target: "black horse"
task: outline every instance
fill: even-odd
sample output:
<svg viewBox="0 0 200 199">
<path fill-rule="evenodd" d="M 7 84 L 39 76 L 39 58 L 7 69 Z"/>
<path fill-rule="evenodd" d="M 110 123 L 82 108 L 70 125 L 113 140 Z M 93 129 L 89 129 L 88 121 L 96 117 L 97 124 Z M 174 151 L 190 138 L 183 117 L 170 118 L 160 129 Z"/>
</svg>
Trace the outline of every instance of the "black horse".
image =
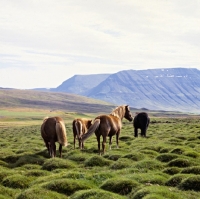
<svg viewBox="0 0 200 199">
<path fill-rule="evenodd" d="M 137 114 L 134 118 L 133 122 L 134 132 L 134 136 L 137 137 L 138 137 L 138 129 L 141 129 L 141 135 L 142 137 L 146 137 L 146 132 L 150 122 L 150 118 L 149 118 L 147 113 L 143 112 L 141 112 Z"/>
</svg>

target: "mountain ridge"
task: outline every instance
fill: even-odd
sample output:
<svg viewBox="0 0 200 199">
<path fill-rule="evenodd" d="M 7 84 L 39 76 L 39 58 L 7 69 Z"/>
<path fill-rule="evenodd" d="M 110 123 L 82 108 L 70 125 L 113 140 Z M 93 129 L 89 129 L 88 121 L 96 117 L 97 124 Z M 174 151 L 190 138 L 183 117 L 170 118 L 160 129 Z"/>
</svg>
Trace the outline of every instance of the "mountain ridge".
<svg viewBox="0 0 200 199">
<path fill-rule="evenodd" d="M 66 92 L 66 87 L 70 88 L 67 92 L 81 95 L 96 99 L 102 100 L 108 102 L 118 105 L 123 104 L 128 104 L 131 106 L 139 109 L 144 108 L 152 110 L 177 111 L 190 112 L 200 112 L 200 70 L 193 68 L 168 68 L 162 69 L 133 70 L 123 70 L 113 74 L 85 75 L 76 75 L 67 80 L 58 87 L 50 90 L 56 92 Z M 86 78 L 89 86 L 85 86 Z M 91 83 L 95 80 L 96 80 L 94 84 Z M 77 90 L 77 84 L 79 88 Z"/>
</svg>

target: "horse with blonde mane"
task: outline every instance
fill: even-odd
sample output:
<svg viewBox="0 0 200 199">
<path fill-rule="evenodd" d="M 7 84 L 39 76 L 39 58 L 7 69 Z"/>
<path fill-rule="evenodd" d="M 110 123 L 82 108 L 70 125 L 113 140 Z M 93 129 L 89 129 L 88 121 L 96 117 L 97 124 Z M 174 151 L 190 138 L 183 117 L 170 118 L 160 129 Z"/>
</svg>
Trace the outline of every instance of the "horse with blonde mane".
<svg viewBox="0 0 200 199">
<path fill-rule="evenodd" d="M 64 122 L 62 118 L 58 117 L 46 117 L 48 118 L 44 118 L 43 123 L 41 126 L 41 135 L 44 141 L 48 151 L 48 152 L 51 158 L 56 157 L 56 146 L 55 142 L 58 142 L 59 144 L 59 153 L 61 158 L 62 156 L 62 146 L 66 146 L 68 145 L 67 138 L 66 130 Z"/>
<path fill-rule="evenodd" d="M 101 135 L 103 138 L 102 147 L 102 151 L 103 155 L 105 152 L 105 148 L 107 135 L 109 138 L 109 145 L 111 150 L 112 140 L 112 136 L 116 135 L 116 139 L 117 149 L 119 145 L 119 137 L 122 126 L 122 119 L 125 118 L 129 121 L 131 121 L 134 119 L 133 118 L 128 105 L 122 105 L 113 110 L 109 115 L 102 115 L 98 116 L 95 118 L 93 123 L 88 130 L 82 137 L 82 142 L 83 142 L 87 139 L 95 132 L 97 139 L 98 144 L 98 148 L 99 154 L 101 154 L 100 147 L 100 139 Z"/>
<path fill-rule="evenodd" d="M 74 148 L 75 150 L 76 138 L 77 138 L 79 142 L 79 148 L 82 149 L 84 148 L 84 144 L 81 140 L 81 136 L 86 133 L 89 128 L 92 124 L 92 120 L 87 119 L 83 118 L 76 118 L 78 119 L 74 119 L 72 123 L 72 126 L 74 138 Z"/>
</svg>

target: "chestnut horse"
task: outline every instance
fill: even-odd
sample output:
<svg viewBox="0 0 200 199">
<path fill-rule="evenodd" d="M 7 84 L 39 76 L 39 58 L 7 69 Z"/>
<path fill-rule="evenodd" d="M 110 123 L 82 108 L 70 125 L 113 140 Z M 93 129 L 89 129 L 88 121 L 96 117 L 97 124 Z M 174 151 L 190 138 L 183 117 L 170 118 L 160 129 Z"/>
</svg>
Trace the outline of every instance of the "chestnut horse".
<svg viewBox="0 0 200 199">
<path fill-rule="evenodd" d="M 145 112 L 140 112 L 139 114 L 138 112 L 134 118 L 133 122 L 134 132 L 134 136 L 137 137 L 138 137 L 138 129 L 141 129 L 141 135 L 142 137 L 146 137 L 146 133 L 150 122 L 150 118 L 149 118 L 147 113 Z"/>
<path fill-rule="evenodd" d="M 102 115 L 98 116 L 95 118 L 93 123 L 86 133 L 82 136 L 82 142 L 83 142 L 93 134 L 93 132 L 95 132 L 98 144 L 98 150 L 100 155 L 100 138 L 102 135 L 103 139 L 102 146 L 102 150 L 103 154 L 105 153 L 106 137 L 109 136 L 109 145 L 111 150 L 112 140 L 112 136 L 116 135 L 116 139 L 117 149 L 119 145 L 119 137 L 122 126 L 122 119 L 125 117 L 127 120 L 132 121 L 133 119 L 128 105 L 122 105 L 113 110 L 109 115 Z"/>
<path fill-rule="evenodd" d="M 44 141 L 50 156 L 51 158 L 56 157 L 56 146 L 55 142 L 58 142 L 59 144 L 59 153 L 61 158 L 62 156 L 62 146 L 66 146 L 68 145 L 67 138 L 66 130 L 64 122 L 62 118 L 58 117 L 48 117 L 43 120 L 43 124 L 41 126 L 41 135 Z"/>
<path fill-rule="evenodd" d="M 76 138 L 78 139 L 79 143 L 79 148 L 82 149 L 84 148 L 84 144 L 81 140 L 81 136 L 86 133 L 89 128 L 92 124 L 92 120 L 81 118 L 77 118 L 79 119 L 74 119 L 72 123 L 72 126 L 74 138 L 74 150 L 75 148 Z"/>
</svg>

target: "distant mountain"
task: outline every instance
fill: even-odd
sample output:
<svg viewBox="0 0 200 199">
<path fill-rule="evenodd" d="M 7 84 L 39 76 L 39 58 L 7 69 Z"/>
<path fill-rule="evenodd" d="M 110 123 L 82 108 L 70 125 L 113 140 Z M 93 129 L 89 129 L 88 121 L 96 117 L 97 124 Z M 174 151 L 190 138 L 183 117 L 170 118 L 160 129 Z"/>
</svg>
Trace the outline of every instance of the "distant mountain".
<svg viewBox="0 0 200 199">
<path fill-rule="evenodd" d="M 73 93 L 81 95 L 87 96 L 89 90 L 90 90 L 98 85 L 108 77 L 109 77 L 110 74 L 100 74 L 96 75 L 96 74 L 94 75 L 76 75 L 65 81 L 59 86 L 55 89 L 51 89 L 51 91 L 62 92 Z"/>
<path fill-rule="evenodd" d="M 126 104 L 138 109 L 143 108 L 153 110 L 179 111 L 188 112 L 200 112 L 200 71 L 193 68 L 185 69 L 187 68 L 169 68 L 167 69 L 159 69 L 137 70 L 125 70 L 114 74 L 84 75 L 76 75 L 62 83 L 59 87 L 50 90 L 52 91 L 73 93 L 109 102 L 117 105 Z"/>
</svg>

